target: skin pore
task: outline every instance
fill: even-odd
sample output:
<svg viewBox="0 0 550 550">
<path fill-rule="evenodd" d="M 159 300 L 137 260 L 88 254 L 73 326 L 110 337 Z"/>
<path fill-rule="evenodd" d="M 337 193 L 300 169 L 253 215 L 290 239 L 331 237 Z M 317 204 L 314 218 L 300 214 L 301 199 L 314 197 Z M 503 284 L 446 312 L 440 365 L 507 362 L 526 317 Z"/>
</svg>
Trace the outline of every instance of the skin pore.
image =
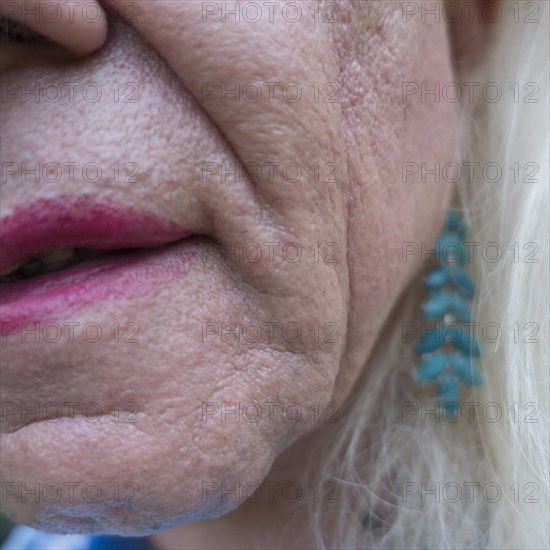
<svg viewBox="0 0 550 550">
<path fill-rule="evenodd" d="M 2 58 L 2 81 L 30 87 L 35 83 L 95 82 L 104 93 L 97 103 L 66 95 L 59 101 L 22 102 L 16 93 L 2 103 L 2 160 L 44 165 L 49 162 L 95 162 L 104 168 L 99 182 L 64 174 L 56 183 L 21 183 L 20 173 L 1 182 L 1 220 L 12 217 L 17 207 L 47 198 L 82 196 L 144 211 L 192 232 L 193 259 L 186 274 L 137 297 L 96 303 L 46 321 L 99 324 L 107 335 L 113 323 L 138 325 L 137 343 L 126 344 L 105 338 L 98 347 L 78 335 L 72 342 L 66 330 L 56 343 L 9 337 L 2 343 L 2 402 L 97 402 L 105 412 L 116 403 L 137 404 L 136 423 L 113 422 L 112 414 L 102 416 L 96 421 L 28 422 L 15 416 L 1 426 L 2 482 L 95 482 L 111 497 L 111 487 L 130 483 L 139 489 L 136 502 L 88 502 L 80 492 L 56 502 L 9 499 L 2 510 L 16 521 L 54 532 L 151 535 L 156 548 L 254 546 L 279 537 L 294 512 L 287 502 L 239 504 L 235 499 L 204 498 L 204 486 L 260 484 L 276 462 L 269 479 L 299 480 L 304 446 L 316 425 L 311 414 L 294 423 L 276 414 L 268 421 L 236 422 L 231 415 L 204 415 L 204 405 L 277 402 L 299 404 L 302 410 L 332 402 L 342 407 L 398 296 L 421 267 L 420 255 L 403 260 L 403 242 L 418 242 L 432 248 L 450 199 L 449 186 L 402 173 L 404 163 L 444 164 L 455 159 L 457 126 L 455 104 L 422 101 L 420 94 L 403 98 L 403 82 L 434 84 L 454 80 L 446 21 L 404 19 L 400 2 L 337 2 L 337 21 L 318 20 L 306 1 L 299 21 L 290 24 L 277 9 L 252 23 L 215 13 L 205 19 L 201 1 L 139 1 L 139 14 L 130 18 L 129 2 L 100 2 L 111 21 L 108 34 L 100 23 L 66 33 L 64 47 L 48 46 L 33 56 L 31 44 L 12 45 Z M 262 97 L 250 102 L 219 91 L 252 82 L 261 83 Z M 222 337 L 222 325 L 265 327 L 258 338 Z M 137 83 L 136 102 L 114 101 L 113 84 Z M 137 176 L 114 181 L 110 165 L 136 163 Z M 293 102 L 280 92 L 286 83 L 298 83 L 303 95 Z M 286 177 L 280 168 L 290 162 L 301 168 L 300 178 Z M 236 243 L 254 245 L 247 254 L 234 254 Z M 254 178 L 253 166 L 272 166 Z M 337 101 L 324 101 L 335 86 Z M 312 337 L 311 327 L 320 327 L 320 338 Z M 289 531 L 287 540 L 295 540 L 297 528 Z M 278 83 L 270 97 L 268 83 Z M 303 252 L 296 260 L 296 242 Z"/>
</svg>

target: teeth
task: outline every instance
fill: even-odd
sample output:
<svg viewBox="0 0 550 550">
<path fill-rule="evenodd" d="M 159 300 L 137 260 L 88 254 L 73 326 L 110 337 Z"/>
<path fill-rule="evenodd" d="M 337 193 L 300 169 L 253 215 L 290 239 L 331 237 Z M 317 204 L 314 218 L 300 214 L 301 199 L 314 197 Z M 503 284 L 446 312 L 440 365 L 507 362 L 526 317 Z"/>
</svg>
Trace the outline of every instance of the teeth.
<svg viewBox="0 0 550 550">
<path fill-rule="evenodd" d="M 59 249 L 42 253 L 36 258 L 43 264 L 41 267 L 45 272 L 49 272 L 61 269 L 67 265 L 74 263 L 76 254 L 75 248 L 71 249 Z"/>
<path fill-rule="evenodd" d="M 75 248 L 68 248 L 66 249 L 61 249 L 44 252 L 38 255 L 38 259 L 42 262 L 46 264 L 54 263 L 58 262 L 62 262 L 73 257 L 75 253 Z"/>
<path fill-rule="evenodd" d="M 76 249 L 76 259 L 83 262 L 88 261 L 97 260 L 95 259 L 101 258 L 106 255 L 107 250 L 95 249 L 86 249 Z"/>
<path fill-rule="evenodd" d="M 27 261 L 21 261 L 7 269 L 1 272 L 0 273 L 0 277 L 3 277 L 8 275 L 14 272 L 20 268 Z"/>
<path fill-rule="evenodd" d="M 11 267 L 0 274 L 0 283 L 8 283 L 67 268 L 82 262 L 91 261 L 101 257 L 105 251 L 94 249 L 85 249 L 67 248 L 65 249 L 58 249 L 40 253 L 25 260 Z"/>
</svg>

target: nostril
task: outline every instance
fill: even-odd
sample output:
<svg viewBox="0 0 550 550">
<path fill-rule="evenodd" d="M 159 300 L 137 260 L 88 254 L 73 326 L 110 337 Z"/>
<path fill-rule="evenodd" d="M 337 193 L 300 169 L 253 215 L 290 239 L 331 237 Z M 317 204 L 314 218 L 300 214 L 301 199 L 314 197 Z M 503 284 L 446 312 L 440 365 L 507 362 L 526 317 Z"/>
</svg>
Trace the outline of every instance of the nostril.
<svg viewBox="0 0 550 550">
<path fill-rule="evenodd" d="M 29 42 L 52 41 L 80 55 L 85 55 L 93 52 L 102 46 L 107 36 L 107 17 L 100 4 L 94 0 L 72 0 L 68 2 L 64 0 L 0 0 L 0 14 L 2 21 L 2 34 L 3 38 L 16 41 Z"/>
</svg>

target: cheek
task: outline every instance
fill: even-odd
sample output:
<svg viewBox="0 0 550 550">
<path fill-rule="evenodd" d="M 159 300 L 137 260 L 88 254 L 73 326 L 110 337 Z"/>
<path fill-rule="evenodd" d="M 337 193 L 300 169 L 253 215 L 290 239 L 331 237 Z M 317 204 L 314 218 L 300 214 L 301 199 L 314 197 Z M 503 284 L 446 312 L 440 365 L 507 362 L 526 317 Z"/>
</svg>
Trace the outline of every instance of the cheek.
<svg viewBox="0 0 550 550">
<path fill-rule="evenodd" d="M 394 34 L 380 49 L 382 59 L 377 75 L 371 75 L 376 89 L 377 106 L 376 113 L 369 113 L 376 122 L 368 138 L 375 154 L 367 160 L 374 176 L 368 180 L 366 192 L 372 197 L 370 215 L 375 221 L 369 231 L 374 241 L 380 243 L 376 248 L 386 251 L 386 261 L 377 264 L 386 277 L 392 272 L 390 292 L 399 293 L 414 271 L 420 267 L 421 256 L 405 258 L 402 252 L 407 243 L 430 245 L 439 231 L 452 193 L 453 164 L 457 154 L 457 105 L 442 97 L 441 89 L 454 80 L 451 64 L 446 25 L 421 23 L 416 24 L 408 23 L 403 32 Z"/>
<path fill-rule="evenodd" d="M 410 130 L 407 135 L 407 155 L 401 158 L 401 195 L 408 203 L 403 215 L 409 222 L 407 229 L 410 242 L 421 247 L 425 244 L 427 248 L 432 249 L 434 241 L 441 228 L 446 211 L 449 205 L 454 187 L 460 174 L 462 159 L 458 158 L 458 102 L 448 100 L 453 96 L 445 92 L 455 80 L 452 68 L 446 26 L 421 23 L 417 33 L 419 37 L 419 58 L 412 71 L 408 72 L 402 88 L 402 99 L 410 113 Z M 422 254 L 409 257 L 410 269 L 418 269 L 425 260 Z M 409 96 L 406 90 L 416 92 Z"/>
<path fill-rule="evenodd" d="M 337 395 L 344 395 L 358 375 L 393 305 L 426 258 L 419 253 L 422 247 L 432 249 L 450 200 L 453 185 L 442 176 L 444 167 L 455 160 L 457 124 L 456 105 L 445 101 L 433 101 L 433 97 L 419 93 L 423 89 L 433 90 L 453 80 L 445 25 L 402 24 L 400 16 L 387 13 L 379 18 L 389 21 L 371 37 L 368 47 L 347 66 L 345 85 L 349 91 L 344 106 L 350 163 L 349 240 L 350 287 L 352 296 L 347 352 L 336 390 Z M 391 11 L 399 10 L 399 6 L 384 2 L 381 9 Z M 416 94 L 404 95 L 406 89 L 419 90 Z"/>
</svg>

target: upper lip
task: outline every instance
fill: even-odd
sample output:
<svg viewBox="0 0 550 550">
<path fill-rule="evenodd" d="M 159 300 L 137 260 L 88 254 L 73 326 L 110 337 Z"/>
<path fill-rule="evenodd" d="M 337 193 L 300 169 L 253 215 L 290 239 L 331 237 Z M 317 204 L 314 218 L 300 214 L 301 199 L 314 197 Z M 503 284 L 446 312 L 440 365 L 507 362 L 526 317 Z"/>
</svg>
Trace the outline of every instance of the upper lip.
<svg viewBox="0 0 550 550">
<path fill-rule="evenodd" d="M 14 266 L 37 254 L 64 248 L 92 248 L 111 249 L 155 247 L 182 239 L 192 234 L 172 221 L 161 218 L 149 212 L 109 202 L 95 200 L 88 196 L 59 196 L 54 198 L 40 199 L 30 204 L 16 207 L 14 211 L 0 221 L 0 274 Z"/>
</svg>

